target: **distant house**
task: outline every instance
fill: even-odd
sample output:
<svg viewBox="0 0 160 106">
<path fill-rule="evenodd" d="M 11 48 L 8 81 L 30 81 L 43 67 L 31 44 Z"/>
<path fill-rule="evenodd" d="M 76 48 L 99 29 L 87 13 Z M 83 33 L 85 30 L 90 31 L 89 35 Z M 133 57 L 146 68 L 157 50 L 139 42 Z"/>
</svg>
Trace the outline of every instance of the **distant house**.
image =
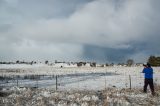
<svg viewBox="0 0 160 106">
<path fill-rule="evenodd" d="M 96 64 L 96 67 L 105 67 L 105 65 L 103 64 Z"/>
<path fill-rule="evenodd" d="M 136 63 L 135 66 L 143 66 L 143 63 Z"/>
</svg>

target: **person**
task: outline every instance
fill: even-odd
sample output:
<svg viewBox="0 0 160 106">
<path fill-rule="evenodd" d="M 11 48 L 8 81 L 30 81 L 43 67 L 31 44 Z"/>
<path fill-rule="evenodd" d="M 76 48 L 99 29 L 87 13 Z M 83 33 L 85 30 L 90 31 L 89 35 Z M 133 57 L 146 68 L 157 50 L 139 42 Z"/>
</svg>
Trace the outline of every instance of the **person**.
<svg viewBox="0 0 160 106">
<path fill-rule="evenodd" d="M 147 86 L 149 85 L 153 96 L 155 94 L 154 90 L 153 77 L 153 70 L 150 64 L 148 62 L 147 64 L 143 64 L 144 68 L 142 72 L 144 73 L 144 77 L 145 77 L 144 81 L 144 85 L 143 92 L 146 93 L 147 93 Z"/>
</svg>

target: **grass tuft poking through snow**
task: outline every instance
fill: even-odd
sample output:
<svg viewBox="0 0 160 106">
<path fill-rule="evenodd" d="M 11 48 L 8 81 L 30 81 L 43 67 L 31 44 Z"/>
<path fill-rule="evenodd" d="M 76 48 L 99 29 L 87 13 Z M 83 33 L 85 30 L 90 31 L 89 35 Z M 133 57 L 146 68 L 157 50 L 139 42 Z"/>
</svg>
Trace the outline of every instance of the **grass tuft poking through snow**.
<svg viewBox="0 0 160 106">
<path fill-rule="evenodd" d="M 135 88 L 131 90 L 129 89 L 108 88 L 104 89 L 106 90 L 96 91 L 63 91 L 56 91 L 51 89 L 47 89 L 41 88 L 43 89 L 31 88 L 18 88 L 14 89 L 12 88 L 5 91 L 4 89 L 3 93 L 8 92 L 10 92 L 10 94 L 3 96 L 0 97 L 0 104 L 6 106 L 53 106 L 131 106 L 131 105 L 135 106 L 139 105 L 143 106 L 150 105 L 160 105 L 160 86 L 156 86 L 156 95 L 154 96 L 151 95 L 149 91 L 147 94 L 143 93 L 141 89 Z"/>
</svg>

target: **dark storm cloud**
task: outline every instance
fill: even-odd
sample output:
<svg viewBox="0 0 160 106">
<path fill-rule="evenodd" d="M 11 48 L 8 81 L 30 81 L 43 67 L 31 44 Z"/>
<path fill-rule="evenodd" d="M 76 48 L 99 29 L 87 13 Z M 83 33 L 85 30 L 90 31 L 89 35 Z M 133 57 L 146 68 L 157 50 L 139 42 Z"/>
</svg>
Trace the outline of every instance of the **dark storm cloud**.
<svg viewBox="0 0 160 106">
<path fill-rule="evenodd" d="M 84 49 L 85 49 L 84 51 L 85 57 L 83 58 L 86 58 L 90 61 L 94 61 L 103 62 L 101 61 L 106 62 L 115 62 L 113 63 L 123 62 L 127 60 L 127 58 L 134 54 L 135 52 L 134 50 L 130 48 L 131 49 L 118 49 L 108 48 L 100 47 L 96 46 L 86 45 Z"/>
<path fill-rule="evenodd" d="M 50 59 L 73 60 L 93 60 L 103 62 L 107 61 L 110 62 L 123 62 L 127 60 L 125 59 L 132 58 L 139 62 L 144 62 L 146 58 L 150 55 L 160 55 L 159 43 L 160 35 L 159 29 L 160 27 L 160 16 L 159 12 L 160 8 L 160 0 L 0 0 L 0 51 L 1 59 L 7 60 L 18 58 L 25 59 L 29 57 L 29 59 Z"/>
</svg>

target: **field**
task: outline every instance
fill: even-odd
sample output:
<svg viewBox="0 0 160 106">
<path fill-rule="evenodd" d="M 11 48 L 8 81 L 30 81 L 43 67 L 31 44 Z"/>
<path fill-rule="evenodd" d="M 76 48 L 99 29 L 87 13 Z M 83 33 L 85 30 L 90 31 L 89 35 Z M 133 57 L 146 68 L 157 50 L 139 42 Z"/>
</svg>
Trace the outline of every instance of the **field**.
<svg viewBox="0 0 160 106">
<path fill-rule="evenodd" d="M 143 84 L 143 73 L 141 73 L 143 67 L 124 67 L 120 66 L 104 67 L 79 67 L 71 66 L 73 67 L 68 66 L 61 68 L 57 66 L 50 66 L 42 64 L 36 65 L 0 65 L 0 76 L 1 80 L 0 83 L 1 89 L 0 106 L 2 105 L 19 106 L 23 105 L 30 106 L 30 105 L 37 106 L 93 106 L 106 106 L 119 105 L 123 106 L 138 105 L 160 105 L 160 99 L 159 95 L 160 91 L 159 89 L 160 79 L 160 67 L 153 67 L 154 71 L 154 81 L 156 92 L 156 96 L 153 97 L 150 93 L 149 88 L 146 94 L 142 92 Z"/>
</svg>

